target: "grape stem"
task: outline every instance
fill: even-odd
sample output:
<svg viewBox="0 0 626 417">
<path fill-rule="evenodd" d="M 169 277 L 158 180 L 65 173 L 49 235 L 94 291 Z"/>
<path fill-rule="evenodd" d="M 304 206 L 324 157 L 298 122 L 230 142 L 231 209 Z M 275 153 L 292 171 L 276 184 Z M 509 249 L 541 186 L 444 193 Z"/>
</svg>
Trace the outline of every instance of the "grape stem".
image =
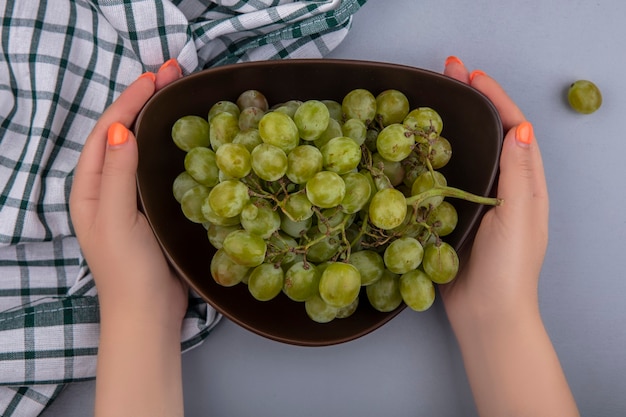
<svg viewBox="0 0 626 417">
<path fill-rule="evenodd" d="M 326 232 L 315 238 L 306 242 L 307 243 L 292 249 L 296 253 L 303 254 L 306 261 L 306 255 L 309 249 L 314 245 L 333 235 L 338 232 L 341 236 L 341 238 L 343 249 L 338 251 L 338 252 L 333 258 L 333 260 L 337 260 L 343 256 L 343 260 L 347 261 L 349 259 L 351 250 L 351 245 L 345 233 L 346 226 L 349 220 L 349 216 L 346 216 L 340 223 L 335 226 L 330 225 L 326 218 L 320 219 L 326 224 L 327 228 Z M 322 217 L 321 213 L 317 213 Z"/>
<path fill-rule="evenodd" d="M 503 201 L 502 199 L 480 196 L 458 188 L 440 184 L 437 178 L 434 174 L 434 170 L 430 158 L 426 157 L 424 161 L 428 170 L 431 174 L 434 184 L 432 188 L 415 195 L 407 198 L 407 205 L 416 204 L 418 207 L 422 202 L 431 197 L 449 197 L 456 198 L 479 204 L 486 205 L 497 206 L 502 205 Z M 428 142 L 427 156 L 432 150 L 432 145 Z"/>
<path fill-rule="evenodd" d="M 362 221 L 362 224 L 356 237 L 350 243 L 350 247 L 352 247 L 357 244 L 360 240 L 367 232 L 368 227 L 369 223 L 369 212 L 365 211 Z"/>
<path fill-rule="evenodd" d="M 499 206 L 503 204 L 503 199 L 490 197 L 484 197 L 453 187 L 445 185 L 435 185 L 434 187 L 406 199 L 408 205 L 413 205 L 418 206 L 430 197 L 449 197 L 456 198 L 484 205 Z"/>
</svg>

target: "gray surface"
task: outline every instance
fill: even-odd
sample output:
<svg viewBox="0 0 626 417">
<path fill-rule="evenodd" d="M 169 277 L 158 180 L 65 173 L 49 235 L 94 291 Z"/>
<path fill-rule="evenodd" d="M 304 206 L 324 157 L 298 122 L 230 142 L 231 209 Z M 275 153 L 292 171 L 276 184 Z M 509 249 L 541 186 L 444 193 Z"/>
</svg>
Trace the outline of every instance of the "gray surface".
<svg viewBox="0 0 626 417">
<path fill-rule="evenodd" d="M 469 67 L 483 69 L 500 81 L 532 121 L 542 148 L 551 197 L 551 237 L 540 286 L 542 313 L 583 416 L 623 416 L 626 411 L 626 332 L 623 325 L 626 320 L 626 256 L 623 251 L 626 234 L 626 193 L 623 186 L 626 145 L 622 123 L 626 114 L 626 82 L 623 74 L 626 67 L 626 3 L 620 0 L 586 1 L 520 1 L 370 0 L 356 16 L 352 32 L 331 57 L 387 61 L 442 71 L 444 58 L 452 53 L 462 58 Z M 184 355 L 186 416 L 380 416 L 474 416 L 475 411 L 457 347 L 439 303 L 432 310 L 421 314 L 405 311 L 385 327 L 354 342 L 327 348 L 299 348 L 265 340 L 225 320 L 202 346 Z M 598 113 L 582 117 L 568 110 L 562 92 L 573 79 L 593 79 L 603 91 L 604 105 Z M 44 417 L 92 416 L 93 392 L 92 382 L 68 386 Z"/>
</svg>

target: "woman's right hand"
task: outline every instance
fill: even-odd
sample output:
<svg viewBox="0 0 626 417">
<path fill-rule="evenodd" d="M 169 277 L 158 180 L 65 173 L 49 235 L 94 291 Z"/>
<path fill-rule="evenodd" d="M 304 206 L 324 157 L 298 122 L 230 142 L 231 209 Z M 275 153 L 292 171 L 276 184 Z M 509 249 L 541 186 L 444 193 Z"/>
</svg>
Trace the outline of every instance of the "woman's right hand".
<svg viewBox="0 0 626 417">
<path fill-rule="evenodd" d="M 485 214 L 475 237 L 469 258 L 453 282 L 439 287 L 446 311 L 459 344 L 465 367 L 479 414 L 483 417 L 512 415 L 578 417 L 579 413 L 555 351 L 541 319 L 537 294 L 539 277 L 547 246 L 548 236 L 548 196 L 541 155 L 531 126 L 519 109 L 496 82 L 482 71 L 469 72 L 458 58 L 450 57 L 446 63 L 445 74 L 469 84 L 486 95 L 493 103 L 499 112 L 506 131 L 500 161 L 500 172 L 497 194 L 504 204 L 492 208 Z"/>
<path fill-rule="evenodd" d="M 548 242 L 548 218 L 549 206 L 547 189 L 543 166 L 538 144 L 535 139 L 532 126 L 525 118 L 520 110 L 496 81 L 481 71 L 470 72 L 456 57 L 448 58 L 444 74 L 469 84 L 487 96 L 494 104 L 502 119 L 505 135 L 501 157 L 497 197 L 503 200 L 503 204 L 490 209 L 483 218 L 474 240 L 469 259 L 453 282 L 440 288 L 447 313 L 453 326 L 460 325 L 468 318 L 486 318 L 511 314 L 515 315 L 522 310 L 535 310 L 538 306 L 537 294 L 538 280 Z"/>
</svg>

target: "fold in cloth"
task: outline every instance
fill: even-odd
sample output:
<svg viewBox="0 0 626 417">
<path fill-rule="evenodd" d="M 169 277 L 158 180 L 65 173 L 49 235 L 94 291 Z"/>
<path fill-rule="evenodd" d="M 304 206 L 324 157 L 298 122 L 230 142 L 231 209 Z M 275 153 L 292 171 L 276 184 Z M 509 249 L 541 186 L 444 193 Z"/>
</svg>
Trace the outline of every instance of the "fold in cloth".
<svg viewBox="0 0 626 417">
<path fill-rule="evenodd" d="M 94 378 L 99 332 L 99 318 L 96 288 L 74 235 L 68 209 L 68 200 L 73 174 L 84 140 L 101 114 L 123 90 L 143 72 L 157 70 L 168 58 L 177 57 L 185 75 L 208 67 L 244 61 L 292 58 L 319 58 L 331 51 L 345 38 L 353 15 L 366 0 L 212 0 L 131 1 L 101 0 L 38 0 L 24 1 L 0 0 L 0 248 L 0 416 L 36 416 L 55 398 L 66 383 Z M 189 307 L 184 323 L 180 347 L 186 351 L 202 342 L 219 319 L 219 313 L 191 293 Z"/>
</svg>

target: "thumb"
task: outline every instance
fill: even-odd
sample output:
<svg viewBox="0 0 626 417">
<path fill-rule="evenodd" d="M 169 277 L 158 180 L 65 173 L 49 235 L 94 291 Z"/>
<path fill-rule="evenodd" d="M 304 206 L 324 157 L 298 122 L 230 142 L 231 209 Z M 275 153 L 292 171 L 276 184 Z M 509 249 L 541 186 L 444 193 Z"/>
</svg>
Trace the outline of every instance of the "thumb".
<svg viewBox="0 0 626 417">
<path fill-rule="evenodd" d="M 542 159 L 539 148 L 535 138 L 533 127 L 530 122 L 524 121 L 510 129 L 505 137 L 500 162 L 500 173 L 498 187 L 498 197 L 504 200 L 504 205 L 497 207 L 498 215 L 512 216 L 511 221 L 518 220 L 529 221 L 525 224 L 537 224 L 547 227 L 548 217 L 548 195 Z"/>
<path fill-rule="evenodd" d="M 107 133 L 107 144 L 102 172 L 100 199 L 102 214 L 112 221 L 107 224 L 118 224 L 123 225 L 125 221 L 132 221 L 137 212 L 136 184 L 135 179 L 138 161 L 138 151 L 135 138 L 131 131 L 118 121 L 109 126 Z"/>
</svg>

